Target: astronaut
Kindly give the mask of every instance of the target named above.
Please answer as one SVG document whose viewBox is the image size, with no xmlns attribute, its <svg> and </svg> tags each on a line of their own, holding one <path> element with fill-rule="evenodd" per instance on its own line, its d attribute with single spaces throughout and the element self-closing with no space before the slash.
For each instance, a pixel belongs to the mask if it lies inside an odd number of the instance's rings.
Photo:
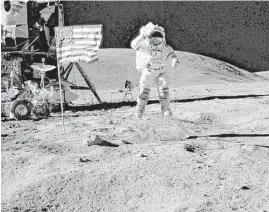
<svg viewBox="0 0 269 212">
<path fill-rule="evenodd" d="M 168 77 L 166 73 L 166 65 L 167 61 L 171 61 L 172 67 L 176 68 L 179 63 L 176 55 L 172 47 L 166 44 L 164 28 L 157 25 L 153 25 L 150 21 L 146 26 L 144 26 L 140 29 L 140 33 L 131 43 L 132 49 L 136 50 L 136 67 L 141 73 L 139 89 L 139 94 L 137 100 L 136 112 L 135 114 L 136 118 L 142 118 L 147 104 L 150 91 L 150 89 L 153 83 L 156 83 L 157 85 L 161 107 L 162 115 L 165 116 L 172 116 L 172 112 L 170 108 L 169 89 L 169 81 Z"/>
</svg>

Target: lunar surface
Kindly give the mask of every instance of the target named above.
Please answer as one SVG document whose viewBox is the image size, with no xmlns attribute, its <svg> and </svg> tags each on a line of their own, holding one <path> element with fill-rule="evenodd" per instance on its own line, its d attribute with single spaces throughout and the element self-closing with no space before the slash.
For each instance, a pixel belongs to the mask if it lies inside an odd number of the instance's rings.
<svg viewBox="0 0 269 212">
<path fill-rule="evenodd" d="M 24 212 L 44 211 L 67 212 L 71 211 L 114 212 L 126 211 L 133 212 L 226 212 L 233 211 L 262 212 L 269 211 L 269 81 L 265 76 L 253 74 L 226 63 L 207 57 L 185 52 L 176 52 L 181 64 L 176 70 L 167 65 L 171 83 L 170 89 L 173 117 L 162 117 L 156 86 L 152 87 L 149 101 L 143 119 L 135 119 L 134 114 L 140 74 L 135 68 L 135 52 L 128 49 L 101 49 L 99 53 L 100 62 L 83 66 L 96 88 L 98 94 L 104 103 L 100 105 L 89 90 L 75 91 L 79 96 L 64 113 L 64 124 L 60 112 L 54 112 L 47 119 L 18 121 L 2 117 L 1 138 L 1 180 L 2 211 Z M 69 81 L 82 86 L 86 85 L 76 69 L 69 75 Z M 134 84 L 134 89 L 125 96 L 124 84 L 127 79 Z"/>
</svg>

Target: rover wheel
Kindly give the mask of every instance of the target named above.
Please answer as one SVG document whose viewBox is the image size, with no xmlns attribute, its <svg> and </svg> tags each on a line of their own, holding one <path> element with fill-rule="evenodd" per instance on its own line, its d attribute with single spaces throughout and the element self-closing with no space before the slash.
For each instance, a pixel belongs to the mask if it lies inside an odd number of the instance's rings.
<svg viewBox="0 0 269 212">
<path fill-rule="evenodd" d="M 34 106 L 32 111 L 35 117 L 38 118 L 44 118 L 49 116 L 50 114 L 50 109 L 48 105 L 48 103 L 44 102 L 45 103 L 38 104 Z"/>
<path fill-rule="evenodd" d="M 13 115 L 15 119 L 19 120 L 28 119 L 31 117 L 31 111 L 32 105 L 30 101 L 26 100 L 16 100 L 12 103 L 10 111 L 12 115 Z"/>
</svg>

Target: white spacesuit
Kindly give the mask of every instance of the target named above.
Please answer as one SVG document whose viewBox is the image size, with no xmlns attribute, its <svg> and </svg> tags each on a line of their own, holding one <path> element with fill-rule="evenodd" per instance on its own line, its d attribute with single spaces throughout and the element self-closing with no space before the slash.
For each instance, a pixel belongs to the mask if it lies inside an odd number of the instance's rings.
<svg viewBox="0 0 269 212">
<path fill-rule="evenodd" d="M 174 51 L 170 46 L 166 44 L 165 35 L 164 29 L 157 25 L 153 25 L 151 22 L 144 26 L 140 30 L 140 34 L 131 42 L 131 46 L 136 52 L 136 66 L 138 70 L 142 72 L 140 79 L 140 87 L 139 94 L 137 99 L 136 114 L 135 114 L 137 118 L 141 118 L 145 109 L 148 99 L 150 91 L 151 86 L 154 82 L 157 84 L 161 106 L 163 116 L 172 116 L 172 112 L 170 108 L 169 89 L 169 81 L 168 77 L 166 73 L 166 66 L 167 60 L 171 60 L 173 68 L 178 64 L 178 60 Z"/>
</svg>

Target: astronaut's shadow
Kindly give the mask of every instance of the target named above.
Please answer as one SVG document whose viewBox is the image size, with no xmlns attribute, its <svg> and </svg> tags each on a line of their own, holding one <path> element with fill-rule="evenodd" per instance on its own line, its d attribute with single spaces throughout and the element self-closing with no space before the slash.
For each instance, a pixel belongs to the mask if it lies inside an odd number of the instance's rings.
<svg viewBox="0 0 269 212">
<path fill-rule="evenodd" d="M 132 107 L 136 106 L 136 101 L 123 101 L 119 102 L 105 102 L 101 104 L 89 105 L 83 105 L 77 106 L 69 105 L 66 109 L 74 112 L 83 111 L 104 110 L 102 109 L 107 110 L 120 108 L 125 106 L 129 106 Z M 213 96 L 196 98 L 180 99 L 175 99 L 171 100 L 171 103 L 185 103 L 197 101 L 207 101 L 217 99 L 231 99 L 250 98 L 255 98 L 260 97 L 269 96 L 269 94 L 259 95 L 255 95 L 249 94 L 251 95 L 238 95 L 230 96 L 232 95 L 224 96 L 226 95 L 218 96 Z M 160 100 L 150 100 L 149 99 L 148 104 L 158 104 Z"/>
<path fill-rule="evenodd" d="M 269 134 L 238 134 L 235 133 L 231 134 L 222 134 L 206 135 L 190 136 L 186 139 L 192 139 L 205 138 L 209 137 L 222 138 L 229 138 L 244 137 L 269 137 Z M 269 146 L 268 147 L 269 149 Z"/>
<path fill-rule="evenodd" d="M 88 105 L 84 105 L 74 106 L 70 104 L 66 109 L 66 110 L 74 112 L 85 111 L 103 110 L 107 110 L 120 108 L 126 106 L 132 107 L 136 106 L 136 101 L 131 101 L 125 102 L 124 101 L 120 102 L 111 103 L 105 102 L 100 104 Z"/>
<path fill-rule="evenodd" d="M 269 137 L 269 134 L 215 134 L 213 135 L 202 135 L 194 136 L 190 136 L 187 138 L 185 139 L 189 140 L 193 140 L 201 138 L 234 138 L 247 137 L 251 138 L 258 137 Z M 267 148 L 269 149 L 269 146 L 267 145 L 254 144 L 250 144 L 249 145 L 253 146 Z M 234 142 L 243 145 L 247 145 L 249 144 L 245 144 L 247 143 L 238 142 Z"/>
<path fill-rule="evenodd" d="M 269 94 L 257 94 L 259 95 L 252 94 L 248 94 L 246 95 L 224 95 L 203 97 L 196 98 L 180 99 L 171 100 L 171 102 L 177 102 L 179 103 L 199 101 L 205 101 L 217 99 L 236 99 L 247 98 L 251 98 L 262 97 L 269 96 Z"/>
</svg>

